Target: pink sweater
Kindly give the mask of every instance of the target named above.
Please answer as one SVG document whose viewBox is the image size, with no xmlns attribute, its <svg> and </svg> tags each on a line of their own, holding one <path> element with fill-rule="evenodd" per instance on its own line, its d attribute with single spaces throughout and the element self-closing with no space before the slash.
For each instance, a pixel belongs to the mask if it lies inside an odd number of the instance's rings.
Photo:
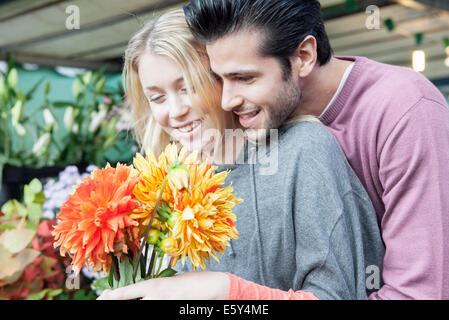
<svg viewBox="0 0 449 320">
<path fill-rule="evenodd" d="M 444 98 L 435 86 L 420 74 L 407 69 L 379 63 L 362 57 L 338 57 L 345 60 L 356 61 L 341 92 L 320 119 L 337 138 L 351 165 L 369 194 L 375 208 L 386 249 L 383 268 L 384 286 L 371 295 L 369 299 L 449 299 L 449 108 Z M 315 295 L 305 292 L 282 291 L 261 286 L 229 274 L 230 288 L 227 299 L 316 299 Z"/>
<path fill-rule="evenodd" d="M 371 295 L 369 299 L 449 299 L 449 109 L 445 99 L 435 86 L 422 75 L 407 69 L 379 63 L 362 57 L 338 57 L 356 62 L 340 94 L 320 119 L 337 138 L 351 165 L 369 194 L 375 208 L 386 250 L 383 268 L 384 287 Z"/>
</svg>

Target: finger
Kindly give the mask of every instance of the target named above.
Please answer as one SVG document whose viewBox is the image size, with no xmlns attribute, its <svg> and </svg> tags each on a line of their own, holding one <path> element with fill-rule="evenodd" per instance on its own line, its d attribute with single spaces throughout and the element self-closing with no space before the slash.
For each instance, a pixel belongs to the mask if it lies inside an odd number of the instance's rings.
<svg viewBox="0 0 449 320">
<path fill-rule="evenodd" d="M 102 294 L 97 300 L 129 300 L 143 297 L 151 290 L 152 286 L 152 280 L 147 280 L 142 282 L 141 282 L 113 290 L 105 290 Z"/>
</svg>

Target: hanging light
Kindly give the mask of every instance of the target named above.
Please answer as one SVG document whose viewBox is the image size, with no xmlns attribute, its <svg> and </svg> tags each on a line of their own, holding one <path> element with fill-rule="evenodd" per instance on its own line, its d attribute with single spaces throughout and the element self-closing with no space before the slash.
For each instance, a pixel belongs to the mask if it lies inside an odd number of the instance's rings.
<svg viewBox="0 0 449 320">
<path fill-rule="evenodd" d="M 444 62 L 447 67 L 449 67 L 449 38 L 443 38 L 443 43 L 445 47 L 445 51 L 447 56 Z"/>
<path fill-rule="evenodd" d="M 424 51 L 422 50 L 416 50 L 413 52 L 412 61 L 413 69 L 418 72 L 422 72 L 425 71 L 426 63 L 426 55 Z"/>
<path fill-rule="evenodd" d="M 425 71 L 426 65 L 426 54 L 424 50 L 418 49 L 420 50 L 417 50 L 413 51 L 412 58 L 412 65 L 413 69 L 417 72 L 421 72 Z M 418 47 L 421 45 L 423 38 L 423 34 L 418 32 L 415 36 L 416 43 Z"/>
</svg>

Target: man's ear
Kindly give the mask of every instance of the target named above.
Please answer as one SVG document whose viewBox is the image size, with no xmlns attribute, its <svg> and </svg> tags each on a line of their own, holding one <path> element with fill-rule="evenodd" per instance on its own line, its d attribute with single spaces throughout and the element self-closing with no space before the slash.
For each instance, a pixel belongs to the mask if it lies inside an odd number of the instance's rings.
<svg viewBox="0 0 449 320">
<path fill-rule="evenodd" d="M 301 42 L 291 58 L 292 67 L 296 72 L 300 78 L 306 78 L 312 71 L 316 63 L 317 59 L 317 43 L 315 37 L 309 35 Z"/>
</svg>

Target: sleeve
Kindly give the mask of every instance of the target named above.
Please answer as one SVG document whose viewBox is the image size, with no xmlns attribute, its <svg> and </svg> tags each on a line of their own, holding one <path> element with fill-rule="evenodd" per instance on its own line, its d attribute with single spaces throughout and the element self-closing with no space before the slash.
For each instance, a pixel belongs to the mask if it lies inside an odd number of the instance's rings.
<svg viewBox="0 0 449 320">
<path fill-rule="evenodd" d="M 300 282 L 300 289 L 312 293 L 321 300 L 338 300 L 367 299 L 365 276 L 364 243 L 362 217 L 370 217 L 368 221 L 377 231 L 377 239 L 381 242 L 374 211 L 367 195 L 365 201 L 356 197 L 356 190 L 354 186 L 356 178 L 335 138 L 323 127 L 323 131 L 311 132 L 314 136 L 310 138 L 310 144 L 301 151 L 296 162 L 297 170 L 289 184 L 294 191 L 292 197 L 295 232 L 296 280 Z M 372 243 L 372 250 L 378 250 L 376 246 Z"/>
<path fill-rule="evenodd" d="M 354 183 L 356 178 L 335 138 L 327 130 L 325 137 L 317 136 L 311 140 L 312 145 L 302 152 L 297 163 L 297 173 L 293 207 L 296 243 L 296 267 L 302 281 L 301 290 L 312 292 L 321 300 L 351 300 L 358 299 L 363 300 L 368 298 L 365 283 L 365 272 L 363 227 L 361 221 L 362 217 L 368 217 L 369 221 L 378 230 L 374 210 L 371 206 L 364 206 L 355 195 Z M 372 250 L 378 250 L 374 242 Z M 377 230 L 377 235 L 380 242 L 380 234 Z M 366 200 L 370 204 L 368 196 Z"/>
<path fill-rule="evenodd" d="M 229 289 L 226 300 L 319 300 L 313 293 L 301 291 L 296 291 L 296 292 L 291 289 L 288 291 L 279 290 L 260 285 L 255 283 L 236 276 L 229 273 L 225 273 L 229 276 L 230 283 Z"/>
<path fill-rule="evenodd" d="M 381 221 L 382 234 L 386 247 L 382 273 L 384 284 L 378 291 L 371 294 L 369 299 L 449 299 L 449 109 L 445 105 L 429 100 L 423 99 L 404 115 L 389 135 L 379 154 L 379 175 L 384 190 L 382 198 L 385 206 L 385 213 Z"/>
</svg>

